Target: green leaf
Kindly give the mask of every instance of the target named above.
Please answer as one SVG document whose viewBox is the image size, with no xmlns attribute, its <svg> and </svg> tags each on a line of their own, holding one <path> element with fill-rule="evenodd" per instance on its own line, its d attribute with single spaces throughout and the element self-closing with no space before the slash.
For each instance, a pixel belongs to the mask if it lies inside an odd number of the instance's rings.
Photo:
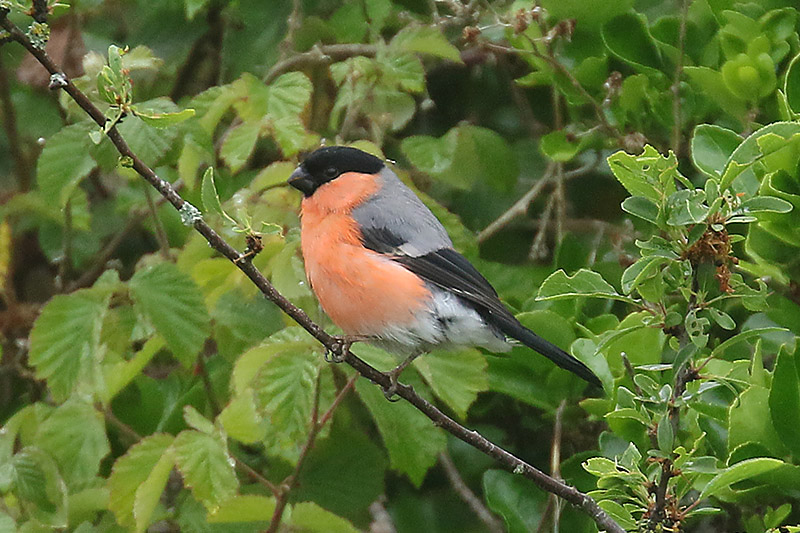
<svg viewBox="0 0 800 533">
<path fill-rule="evenodd" d="M 248 389 L 234 397 L 219 415 L 218 419 L 227 433 L 230 437 L 246 444 L 252 444 L 264 438 L 266 431 L 256 407 L 254 396 L 252 389 Z"/>
<path fill-rule="evenodd" d="M 465 349 L 463 350 L 438 350 L 416 359 L 414 365 L 430 385 L 434 393 L 460 417 L 465 418 L 468 410 L 477 397 L 478 393 L 488 389 L 487 363 L 485 358 L 476 349 Z"/>
<path fill-rule="evenodd" d="M 148 318 L 158 332 L 166 341 L 170 349 L 179 361 L 186 367 L 192 365 L 198 352 L 202 347 L 209 332 L 210 319 L 204 303 L 202 294 L 191 278 L 182 272 L 173 263 L 161 263 L 136 272 L 129 282 L 130 291 L 138 309 Z"/>
<path fill-rule="evenodd" d="M 56 408 L 39 426 L 36 438 L 37 446 L 49 454 L 55 459 L 66 482 L 71 485 L 79 485 L 88 481 L 95 477 L 99 470 L 100 462 L 111 450 L 106 436 L 104 418 L 91 405 L 72 400 Z"/>
<path fill-rule="evenodd" d="M 535 531 L 542 518 L 545 502 L 541 491 L 530 481 L 518 475 L 499 470 L 487 470 L 483 476 L 483 489 L 488 507 L 503 518 L 508 533 L 526 533 Z"/>
<path fill-rule="evenodd" d="M 159 128 L 155 129 L 136 116 L 128 116 L 116 127 L 134 152 L 147 164 L 154 167 L 173 145 L 180 132 L 180 128 Z M 181 111 L 171 100 L 162 97 L 139 103 L 138 106 L 149 109 L 154 113 L 172 113 Z"/>
<path fill-rule="evenodd" d="M 789 202 L 780 198 L 771 196 L 765 196 L 761 195 L 747 200 L 741 204 L 741 208 L 742 212 L 749 214 L 761 212 L 782 213 L 787 213 L 793 210 L 793 205 Z"/>
<path fill-rule="evenodd" d="M 639 70 L 649 73 L 656 73 L 661 68 L 662 62 L 659 50 L 647 26 L 645 16 L 637 13 L 626 13 L 613 18 L 604 25 L 602 31 L 602 38 L 608 50 L 615 56 Z"/>
<path fill-rule="evenodd" d="M 783 345 L 778 354 L 769 395 L 769 405 L 773 426 L 783 442 L 795 457 L 800 457 L 800 410 L 800 367 L 797 353 L 791 354 Z"/>
<path fill-rule="evenodd" d="M 665 416 L 658 422 L 657 433 L 657 441 L 659 450 L 666 454 L 670 454 L 673 452 L 674 440 L 673 428 L 669 417 Z"/>
<path fill-rule="evenodd" d="M 721 71 L 707 67 L 693 66 L 687 66 L 683 69 L 692 86 L 699 92 L 704 93 L 711 104 L 714 105 L 724 112 L 743 121 L 748 109 L 746 102 L 731 92 L 726 86 L 723 80 Z"/>
<path fill-rule="evenodd" d="M 22 506 L 33 519 L 47 526 L 47 531 L 57 528 L 67 528 L 68 512 L 67 488 L 59 473 L 57 465 L 50 456 L 38 448 L 29 446 L 24 448 L 12 458 L 11 462 L 14 473 L 14 491 Z"/>
<path fill-rule="evenodd" d="M 220 156 L 227 164 L 234 173 L 240 170 L 248 160 L 254 148 L 262 127 L 261 123 L 257 121 L 247 121 L 239 124 L 231 129 L 223 141 L 220 151 Z"/>
<path fill-rule="evenodd" d="M 770 471 L 786 464 L 782 461 L 777 459 L 762 457 L 742 461 L 727 468 L 713 478 L 708 483 L 703 489 L 698 497 L 698 501 L 718 494 L 722 490 L 736 483 Z"/>
<path fill-rule="evenodd" d="M 291 530 L 313 533 L 358 533 L 359 530 L 354 527 L 353 524 L 341 517 L 337 516 L 313 503 L 309 502 L 295 504 L 292 508 L 291 517 L 289 521 Z"/>
<path fill-rule="evenodd" d="M 146 111 L 136 108 L 134 112 L 136 116 L 140 118 L 147 125 L 159 128 L 169 127 L 180 123 L 194 116 L 196 110 L 189 108 L 177 112 L 165 113 L 161 113 Z"/>
<path fill-rule="evenodd" d="M 100 334 L 109 295 L 87 288 L 68 295 L 57 295 L 50 300 L 36 321 L 30 335 L 29 363 L 35 367 L 37 378 L 48 380 L 48 386 L 56 401 L 63 401 L 79 383 L 93 382 L 97 377 L 101 355 L 100 348 Z"/>
<path fill-rule="evenodd" d="M 227 500 L 234 496 L 238 488 L 238 482 L 233 468 L 234 460 L 229 454 L 224 441 L 220 435 L 211 435 L 191 430 L 187 430 L 180 433 L 175 439 L 173 446 L 175 457 L 175 463 L 183 477 L 186 485 L 190 487 L 195 498 L 202 502 L 208 510 L 212 512 Z"/>
<path fill-rule="evenodd" d="M 759 337 L 766 333 L 779 332 L 784 332 L 789 331 L 784 328 L 778 327 L 764 327 L 762 328 L 756 328 L 743 331 L 719 344 L 711 353 L 711 357 L 719 357 L 731 346 L 739 342 L 755 337 Z"/>
<path fill-rule="evenodd" d="M 720 178 L 731 155 L 742 141 L 741 137 L 734 131 L 714 125 L 702 124 L 695 127 L 691 143 L 693 163 L 700 171 L 713 178 Z"/>
<path fill-rule="evenodd" d="M 256 176 L 251 183 L 251 187 L 256 190 L 270 188 L 279 185 L 283 185 L 288 179 L 296 167 L 296 165 L 287 161 L 280 161 L 271 164 L 260 171 Z"/>
<path fill-rule="evenodd" d="M 168 450 L 173 441 L 172 435 L 155 434 L 146 437 L 134 445 L 121 457 L 114 464 L 108 483 L 110 495 L 109 508 L 114 514 L 120 525 L 132 529 L 142 523 L 149 521 L 149 517 L 142 515 L 134 516 L 134 506 L 139 489 L 148 479 L 152 471 L 164 456 L 168 455 Z M 164 487 L 158 488 L 150 484 L 143 490 L 144 494 L 138 498 L 144 499 L 156 492 L 159 497 Z"/>
<path fill-rule="evenodd" d="M 731 405 L 728 410 L 728 450 L 734 450 L 740 446 L 752 443 L 758 446 L 763 450 L 759 455 L 768 455 L 778 457 L 785 455 L 787 451 L 773 425 L 769 412 L 769 389 L 758 385 L 752 385 L 739 395 L 738 402 Z"/>
<path fill-rule="evenodd" d="M 243 495 L 237 495 L 232 498 L 225 501 L 217 508 L 208 514 L 208 522 L 214 524 L 220 523 L 265 522 L 264 527 L 265 529 L 272 517 L 276 504 L 274 497 L 267 497 L 254 494 L 245 494 Z"/>
<path fill-rule="evenodd" d="M 647 256 L 639 259 L 625 270 L 622 275 L 621 282 L 623 293 L 629 294 L 646 279 L 654 274 L 668 259 L 660 256 Z"/>
<path fill-rule="evenodd" d="M 554 161 L 563 162 L 570 161 L 580 150 L 580 143 L 573 140 L 568 139 L 566 132 L 562 130 L 556 130 L 541 137 L 540 148 L 543 154 Z"/>
<path fill-rule="evenodd" d="M 495 132 L 476 126 L 456 126 L 439 139 L 427 136 L 415 136 L 404 139 L 401 144 L 401 148 L 414 166 L 453 187 L 460 189 L 470 189 L 478 179 L 497 189 L 506 190 L 515 182 L 517 175 L 517 162 L 507 142 Z"/>
<path fill-rule="evenodd" d="M 460 63 L 462 62 L 458 49 L 447 41 L 437 26 L 407 26 L 399 32 L 398 32 L 389 44 L 390 49 L 401 51 L 427 54 Z"/>
<path fill-rule="evenodd" d="M 334 425 L 328 438 L 318 440 L 313 449 L 308 455 L 300 474 L 298 486 L 293 492 L 292 497 L 293 501 L 313 501 L 328 510 L 339 515 L 353 519 L 360 515 L 360 511 L 366 508 L 385 491 L 384 480 L 387 463 L 386 455 L 373 438 L 357 427 L 345 427 Z"/>
<path fill-rule="evenodd" d="M 800 112 L 800 53 L 791 60 L 791 61 L 786 71 L 784 86 L 784 91 L 787 103 L 792 112 L 796 114 Z"/>
<path fill-rule="evenodd" d="M 647 198 L 642 196 L 630 196 L 623 201 L 621 205 L 623 210 L 631 214 L 656 225 L 658 224 L 659 208 L 654 202 Z"/>
<path fill-rule="evenodd" d="M 363 380 L 357 380 L 356 390 L 374 418 L 389 454 L 392 468 L 407 475 L 413 484 L 418 487 L 422 482 L 427 471 L 436 463 L 438 454 L 446 447 L 446 439 L 441 429 L 436 427 L 426 417 L 407 402 L 392 403 L 387 401 L 379 388 Z M 364 347 L 359 347 L 360 354 Z"/>
<path fill-rule="evenodd" d="M 269 423 L 268 438 L 274 453 L 282 453 L 288 460 L 296 461 L 300 446 L 304 441 L 309 429 L 314 401 L 314 391 L 321 360 L 316 351 L 305 348 L 295 349 L 289 348 L 270 357 L 259 369 L 252 385 L 258 410 Z M 323 384 L 332 388 L 332 384 L 322 379 Z M 329 380 L 331 374 L 325 374 Z"/>
<path fill-rule="evenodd" d="M 686 180 L 678 171 L 677 158 L 672 153 L 667 157 L 663 157 L 653 146 L 647 145 L 641 155 L 634 156 L 621 151 L 611 155 L 607 160 L 610 168 L 619 182 L 634 196 L 642 196 L 658 204 L 667 196 L 676 191 L 675 180 Z"/>
<path fill-rule="evenodd" d="M 137 533 L 146 531 L 151 522 L 155 510 L 159 503 L 174 466 L 174 459 L 173 454 L 169 451 L 165 451 L 152 468 L 147 477 L 136 490 L 133 505 L 133 514 L 135 518 L 136 528 Z"/>
<path fill-rule="evenodd" d="M 92 127 L 87 123 L 80 123 L 64 127 L 48 139 L 37 161 L 37 180 L 41 194 L 48 203 L 60 207 L 64 207 L 81 180 L 87 176 L 95 168 L 96 163 L 90 154 L 91 142 L 87 135 Z"/>
<path fill-rule="evenodd" d="M 297 117 L 304 111 L 310 100 L 313 88 L 311 82 L 306 75 L 300 72 L 289 72 L 280 76 L 269 86 L 266 113 L 274 119 L 290 116 Z"/>
<path fill-rule="evenodd" d="M 600 297 L 630 301 L 630 299 L 619 294 L 599 273 L 584 269 L 580 269 L 573 276 L 569 276 L 561 269 L 551 274 L 541 285 L 536 300 L 551 300 L 583 296 Z"/>
<path fill-rule="evenodd" d="M 219 198 L 214 181 L 214 176 L 213 167 L 208 167 L 204 173 L 202 180 L 202 186 L 201 190 L 202 194 L 202 203 L 205 211 L 222 215 L 223 212 Z"/>
</svg>

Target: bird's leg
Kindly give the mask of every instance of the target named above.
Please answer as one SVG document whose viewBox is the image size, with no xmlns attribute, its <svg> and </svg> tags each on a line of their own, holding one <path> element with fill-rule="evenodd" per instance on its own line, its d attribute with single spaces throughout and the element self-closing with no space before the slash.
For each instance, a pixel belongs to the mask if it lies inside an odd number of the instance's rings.
<svg viewBox="0 0 800 533">
<path fill-rule="evenodd" d="M 383 389 L 384 395 L 388 401 L 396 401 L 400 398 L 394 399 L 392 397 L 396 394 L 398 386 L 398 380 L 400 375 L 406 367 L 407 367 L 419 356 L 424 352 L 418 351 L 409 356 L 393 369 L 385 374 L 389 375 L 390 385 Z"/>
<path fill-rule="evenodd" d="M 344 361 L 347 353 L 353 343 L 368 340 L 370 337 L 363 335 L 342 335 L 342 336 L 333 336 L 334 342 L 332 347 L 327 349 L 325 355 L 325 361 L 331 363 L 340 363 Z"/>
</svg>

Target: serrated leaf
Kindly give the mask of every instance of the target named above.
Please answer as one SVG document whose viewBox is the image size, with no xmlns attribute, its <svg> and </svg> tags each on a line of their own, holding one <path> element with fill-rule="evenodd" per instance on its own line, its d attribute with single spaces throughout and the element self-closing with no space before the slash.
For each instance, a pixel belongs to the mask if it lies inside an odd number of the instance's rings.
<svg viewBox="0 0 800 533">
<path fill-rule="evenodd" d="M 37 447 L 30 446 L 24 448 L 12 458 L 14 473 L 14 488 L 21 505 L 33 519 L 52 528 L 66 528 L 68 519 L 67 512 L 68 499 L 67 488 L 59 473 L 57 465 L 50 456 Z"/>
<path fill-rule="evenodd" d="M 230 437 L 246 444 L 252 444 L 264 438 L 266 431 L 256 407 L 253 391 L 249 388 L 233 398 L 220 414 L 218 419 L 227 433 Z"/>
<path fill-rule="evenodd" d="M 206 213 L 214 213 L 223 216 L 224 214 L 214 180 L 214 171 L 212 167 L 208 167 L 204 173 L 201 186 L 201 196 L 203 208 Z"/>
<path fill-rule="evenodd" d="M 462 62 L 458 49 L 447 41 L 447 40 L 438 28 L 433 26 L 408 26 L 397 33 L 389 44 L 390 48 L 395 50 L 433 55 L 441 58 L 460 63 Z"/>
<path fill-rule="evenodd" d="M 677 170 L 678 165 L 676 156 L 672 153 L 667 157 L 663 157 L 653 146 L 647 145 L 641 155 L 636 156 L 620 151 L 613 154 L 607 159 L 610 168 L 617 179 L 631 195 L 645 197 L 657 204 L 661 203 L 662 198 L 676 191 L 675 180 L 686 180 Z"/>
<path fill-rule="evenodd" d="M 178 124 L 194 116 L 196 110 L 189 108 L 175 112 L 161 113 L 149 111 L 145 111 L 137 107 L 134 114 L 141 119 L 147 125 L 159 128 L 163 128 Z"/>
<path fill-rule="evenodd" d="M 313 407 L 315 385 L 319 368 L 319 356 L 312 350 L 288 350 L 273 355 L 261 366 L 252 384 L 258 409 L 269 423 L 269 438 L 278 451 L 287 452 L 297 450 L 308 431 Z"/>
<path fill-rule="evenodd" d="M 292 508 L 291 517 L 289 521 L 291 529 L 301 531 L 312 533 L 358 533 L 359 530 L 354 527 L 349 521 L 326 510 L 311 502 L 297 503 Z"/>
<path fill-rule="evenodd" d="M 552 274 L 541 284 L 536 300 L 550 300 L 583 296 L 603 297 L 628 301 L 628 298 L 621 295 L 598 273 L 585 269 L 580 269 L 573 276 L 569 276 L 561 269 Z"/>
<path fill-rule="evenodd" d="M 713 496 L 722 490 L 736 483 L 770 471 L 787 464 L 777 459 L 764 457 L 760 457 L 743 461 L 735 464 L 727 468 L 718 474 L 708 482 L 699 495 L 698 500 Z"/>
<path fill-rule="evenodd" d="M 41 379 L 47 379 L 50 390 L 56 401 L 63 401 L 81 380 L 93 380 L 100 358 L 99 347 L 100 330 L 107 307 L 108 295 L 87 288 L 68 295 L 57 295 L 50 300 L 36 321 L 30 335 L 29 363 L 36 368 L 36 375 Z"/>
<path fill-rule="evenodd" d="M 184 366 L 190 367 L 209 333 L 210 319 L 204 304 L 202 293 L 189 276 L 181 272 L 173 263 L 162 263 L 136 272 L 129 282 L 130 291 L 138 309 L 148 318 L 159 333 L 166 341 L 171 351 Z"/>
<path fill-rule="evenodd" d="M 288 116 L 298 118 L 310 101 L 313 86 L 307 76 L 299 72 L 290 72 L 280 76 L 269 85 L 266 113 L 274 119 L 284 118 Z"/>
<path fill-rule="evenodd" d="M 110 451 L 103 418 L 91 405 L 72 400 L 56 408 L 39 426 L 36 438 L 37 446 L 49 454 L 55 459 L 66 482 L 71 485 L 79 485 L 88 481 L 96 476 L 99 470 L 100 462 Z"/>
<path fill-rule="evenodd" d="M 116 127 L 134 152 L 147 164 L 154 167 L 173 145 L 180 131 L 180 128 L 153 128 L 136 116 L 128 116 Z M 167 98 L 162 97 L 136 104 L 142 108 L 150 109 L 152 113 L 171 113 L 181 111 L 172 101 Z"/>
<path fill-rule="evenodd" d="M 374 418 L 389 454 L 392 468 L 407 475 L 415 486 L 420 486 L 428 469 L 435 464 L 438 454 L 446 447 L 446 439 L 441 429 L 434 426 L 426 417 L 407 402 L 389 403 L 379 388 L 365 380 L 357 380 L 356 385 L 357 392 Z"/>
<path fill-rule="evenodd" d="M 191 430 L 187 430 L 182 432 L 176 437 L 172 447 L 175 453 L 175 463 L 183 477 L 186 485 L 190 487 L 195 498 L 202 502 L 209 511 L 214 511 L 225 501 L 234 496 L 238 488 L 238 482 L 234 470 L 234 462 L 228 451 L 224 441 L 219 435 L 211 435 Z"/>
<path fill-rule="evenodd" d="M 202 433 L 211 434 L 215 433 L 216 429 L 213 423 L 200 413 L 197 409 L 190 405 L 186 405 L 183 409 L 183 416 L 184 420 L 188 426 Z"/>
<path fill-rule="evenodd" d="M 477 397 L 478 393 L 488 390 L 487 362 L 477 349 L 466 349 L 464 350 L 438 350 L 415 360 L 415 366 L 430 385 L 434 393 L 460 417 L 465 418 L 468 410 Z"/>
<path fill-rule="evenodd" d="M 234 173 L 241 169 L 250 157 L 260 133 L 262 125 L 259 121 L 245 121 L 232 128 L 224 139 L 220 151 L 220 156 L 227 164 Z"/>
<path fill-rule="evenodd" d="M 237 495 L 221 504 L 218 508 L 208 514 L 208 522 L 212 524 L 223 523 L 256 522 L 262 521 L 267 523 L 271 520 L 276 504 L 275 499 L 271 497 L 267 497 L 253 494 L 245 494 L 243 495 Z"/>
<path fill-rule="evenodd" d="M 623 294 L 629 294 L 643 281 L 649 276 L 654 274 L 659 267 L 669 259 L 659 256 L 647 256 L 639 259 L 625 270 L 622 275 L 621 282 Z"/>
<path fill-rule="evenodd" d="M 134 508 L 138 489 L 149 479 L 151 472 L 166 454 L 174 439 L 171 435 L 155 434 L 146 437 L 134 445 L 121 457 L 114 464 L 108 483 L 110 495 L 109 508 L 114 514 L 119 524 L 129 528 L 134 528 L 140 523 L 148 521 L 141 508 L 139 517 L 134 517 Z M 151 483 L 145 490 L 148 495 L 159 490 Z M 148 497 L 143 494 L 142 499 Z"/>
<path fill-rule="evenodd" d="M 41 194 L 48 203 L 60 207 L 65 206 L 71 195 L 82 179 L 86 177 L 97 164 L 90 154 L 91 141 L 88 137 L 88 133 L 93 129 L 89 123 L 80 123 L 64 127 L 48 139 L 37 161 L 37 180 Z"/>
<path fill-rule="evenodd" d="M 136 490 L 133 505 L 133 513 L 137 532 L 145 532 L 150 525 L 153 514 L 160 500 L 169 479 L 169 476 L 174 466 L 174 458 L 170 450 L 166 450 L 161 456 L 152 468 L 146 478 Z"/>
</svg>

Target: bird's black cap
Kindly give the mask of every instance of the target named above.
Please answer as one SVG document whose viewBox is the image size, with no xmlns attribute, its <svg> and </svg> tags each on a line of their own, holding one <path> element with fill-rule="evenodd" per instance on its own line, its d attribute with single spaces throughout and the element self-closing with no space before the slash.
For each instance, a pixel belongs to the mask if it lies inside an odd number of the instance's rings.
<svg viewBox="0 0 800 533">
<path fill-rule="evenodd" d="M 331 146 L 318 149 L 307 156 L 289 178 L 288 183 L 302 192 L 306 197 L 310 196 L 323 184 L 333 180 L 343 173 L 352 172 L 371 174 L 377 173 L 385 166 L 381 159 L 356 148 L 341 146 Z"/>
</svg>

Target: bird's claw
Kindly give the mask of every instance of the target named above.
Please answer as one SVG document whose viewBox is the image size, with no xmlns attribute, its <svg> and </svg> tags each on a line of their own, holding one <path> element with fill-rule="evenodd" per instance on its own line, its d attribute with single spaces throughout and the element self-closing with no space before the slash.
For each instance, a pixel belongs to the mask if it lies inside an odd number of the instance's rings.
<svg viewBox="0 0 800 533">
<path fill-rule="evenodd" d="M 332 345 L 326 351 L 324 359 L 329 363 L 341 363 L 345 361 L 346 355 L 349 351 L 353 343 L 358 341 L 360 338 L 348 336 L 334 336 Z"/>
<path fill-rule="evenodd" d="M 387 373 L 390 381 L 389 385 L 383 388 L 383 393 L 386 399 L 391 402 L 396 402 L 402 399 L 398 396 L 396 396 L 399 384 L 398 380 L 399 376 L 399 372 L 394 371 L 398 369 L 394 369 L 394 370 Z"/>
</svg>

